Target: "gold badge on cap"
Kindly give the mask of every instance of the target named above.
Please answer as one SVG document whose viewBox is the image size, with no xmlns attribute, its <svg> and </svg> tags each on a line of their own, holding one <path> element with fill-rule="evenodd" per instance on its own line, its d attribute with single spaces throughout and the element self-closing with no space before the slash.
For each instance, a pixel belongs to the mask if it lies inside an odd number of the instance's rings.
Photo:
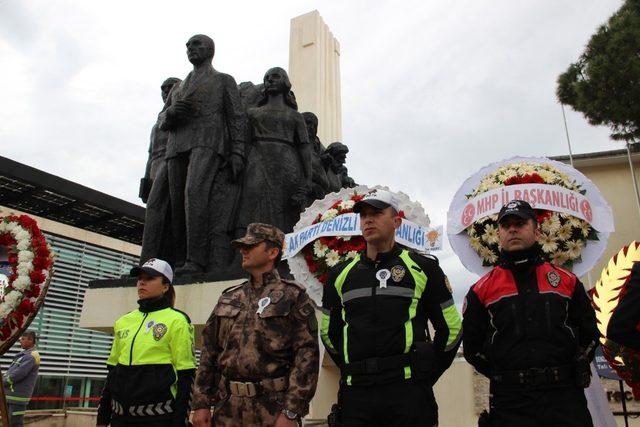
<svg viewBox="0 0 640 427">
<path fill-rule="evenodd" d="M 154 340 L 158 341 L 165 335 L 168 330 L 167 326 L 162 323 L 158 323 L 153 326 L 153 334 Z"/>
<path fill-rule="evenodd" d="M 406 271 L 406 270 L 403 266 L 397 265 L 391 268 L 391 274 L 393 281 L 397 283 L 401 281 L 405 275 Z"/>
<path fill-rule="evenodd" d="M 554 271 L 549 271 L 546 276 L 548 282 L 552 287 L 557 288 L 560 283 L 560 277 L 558 273 Z"/>
</svg>

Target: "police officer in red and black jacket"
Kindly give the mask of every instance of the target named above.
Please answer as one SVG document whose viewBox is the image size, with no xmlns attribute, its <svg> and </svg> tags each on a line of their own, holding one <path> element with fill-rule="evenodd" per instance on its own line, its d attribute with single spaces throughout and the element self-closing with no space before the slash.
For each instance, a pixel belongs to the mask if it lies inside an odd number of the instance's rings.
<svg viewBox="0 0 640 427">
<path fill-rule="evenodd" d="M 540 232 L 535 212 L 527 202 L 514 199 L 502 208 L 498 216 L 501 253 L 500 264 L 474 284 L 466 296 L 463 311 L 463 346 L 465 359 L 490 380 L 490 422 L 484 425 L 529 427 L 538 426 L 593 426 L 583 389 L 588 386 L 590 379 L 590 362 L 593 358 L 598 335 L 594 310 L 582 284 L 574 274 L 544 261 L 541 249 L 537 242 Z"/>
</svg>

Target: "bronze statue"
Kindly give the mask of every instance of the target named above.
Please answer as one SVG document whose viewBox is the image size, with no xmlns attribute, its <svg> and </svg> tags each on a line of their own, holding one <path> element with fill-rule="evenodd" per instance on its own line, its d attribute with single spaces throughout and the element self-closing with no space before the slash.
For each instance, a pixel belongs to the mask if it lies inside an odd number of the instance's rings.
<svg viewBox="0 0 640 427">
<path fill-rule="evenodd" d="M 232 76 L 216 71 L 211 65 L 215 49 L 214 41 L 206 35 L 195 35 L 186 43 L 188 60 L 193 64 L 193 70 L 172 92 L 162 118 L 160 128 L 169 132 L 166 154 L 170 197 L 172 232 L 176 256 L 177 274 L 199 273 L 205 270 L 209 261 L 210 235 L 209 225 L 212 213 L 210 203 L 212 190 L 221 178 L 223 169 L 228 166 L 232 179 L 237 179 L 243 169 L 245 120 L 236 82 Z M 230 220 L 220 217 L 219 222 Z M 220 203 L 236 203 L 224 200 Z M 226 212 L 227 208 L 219 211 Z"/>
<path fill-rule="evenodd" d="M 173 87 L 181 82 L 179 78 L 172 77 L 165 80 L 161 86 L 161 94 L 164 105 L 156 123 L 152 128 L 149 149 L 149 155 L 145 170 L 145 174 L 140 183 L 140 199 L 147 204 L 141 256 L 141 261 L 144 262 L 150 258 L 157 257 L 172 260 L 170 231 L 169 220 L 169 195 L 168 180 L 165 157 L 168 138 L 168 132 L 161 130 L 159 126 L 161 115 L 166 108 L 166 103 Z"/>
<path fill-rule="evenodd" d="M 277 67 L 268 70 L 264 77 L 263 97 L 258 101 L 258 106 L 247 110 L 250 140 L 247 150 L 247 161 L 244 177 L 244 182 L 236 227 L 237 233 L 244 232 L 245 227 L 251 222 L 262 222 L 271 224 L 289 233 L 299 218 L 299 213 L 306 205 L 311 190 L 312 170 L 311 161 L 312 145 L 309 141 L 303 116 L 297 111 L 297 105 L 291 90 L 291 85 L 287 73 L 281 68 Z"/>
<path fill-rule="evenodd" d="M 308 136 L 313 148 L 312 153 L 312 196 L 310 203 L 317 199 L 322 199 L 329 191 L 329 183 L 325 169 L 322 162 L 322 157 L 325 150 L 317 135 L 318 123 L 318 118 L 314 113 L 309 112 L 302 113 L 306 125 Z"/>
<path fill-rule="evenodd" d="M 340 142 L 334 142 L 328 146 L 325 152 L 324 160 L 327 176 L 329 183 L 330 191 L 334 192 L 338 191 L 342 188 L 352 188 L 356 186 L 356 184 L 352 178 L 348 176 L 348 172 L 345 164 L 346 160 L 346 156 L 349 151 L 348 147 L 344 144 Z"/>
</svg>

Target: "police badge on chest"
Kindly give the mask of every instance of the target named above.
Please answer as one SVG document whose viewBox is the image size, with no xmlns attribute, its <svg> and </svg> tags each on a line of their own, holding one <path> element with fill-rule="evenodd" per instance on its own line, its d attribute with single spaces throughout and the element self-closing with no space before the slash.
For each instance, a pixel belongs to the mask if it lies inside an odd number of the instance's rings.
<svg viewBox="0 0 640 427">
<path fill-rule="evenodd" d="M 551 271 L 547 273 L 546 277 L 548 282 L 553 288 L 557 288 L 559 286 L 560 282 L 560 277 L 558 273 L 554 271 Z"/>
</svg>

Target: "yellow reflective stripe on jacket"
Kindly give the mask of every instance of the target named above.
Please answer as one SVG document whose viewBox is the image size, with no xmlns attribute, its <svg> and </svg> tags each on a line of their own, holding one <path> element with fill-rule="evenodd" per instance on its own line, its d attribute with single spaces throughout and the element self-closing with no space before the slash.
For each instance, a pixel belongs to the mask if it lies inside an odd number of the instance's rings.
<svg viewBox="0 0 640 427">
<path fill-rule="evenodd" d="M 454 304 L 453 298 L 441 304 L 441 309 L 445 320 L 449 330 L 449 333 L 446 345 L 444 351 L 448 351 L 455 347 L 462 337 L 462 320 Z"/>
<path fill-rule="evenodd" d="M 342 287 L 350 270 L 355 266 L 360 259 L 360 254 L 357 254 L 354 258 L 342 271 L 338 276 L 335 281 L 334 285 L 339 296 L 342 301 Z M 345 363 L 348 364 L 349 362 L 348 349 L 348 328 L 349 326 L 346 320 L 345 310 L 343 305 L 341 315 L 344 323 L 343 332 L 343 355 Z M 352 385 L 352 376 L 348 374 L 346 381 L 348 385 Z M 327 322 L 327 338 L 328 336 L 328 324 Z"/>
<path fill-rule="evenodd" d="M 404 353 L 408 353 L 410 350 L 413 343 L 413 325 L 412 321 L 415 317 L 417 313 L 417 307 L 420 299 L 425 289 L 426 289 L 427 277 L 423 270 L 418 265 L 410 256 L 408 250 L 403 250 L 399 256 L 411 274 L 415 283 L 414 290 L 414 294 L 409 309 L 408 318 L 405 323 L 405 346 Z M 405 380 L 411 377 L 411 368 L 407 365 L 404 369 Z"/>
</svg>

